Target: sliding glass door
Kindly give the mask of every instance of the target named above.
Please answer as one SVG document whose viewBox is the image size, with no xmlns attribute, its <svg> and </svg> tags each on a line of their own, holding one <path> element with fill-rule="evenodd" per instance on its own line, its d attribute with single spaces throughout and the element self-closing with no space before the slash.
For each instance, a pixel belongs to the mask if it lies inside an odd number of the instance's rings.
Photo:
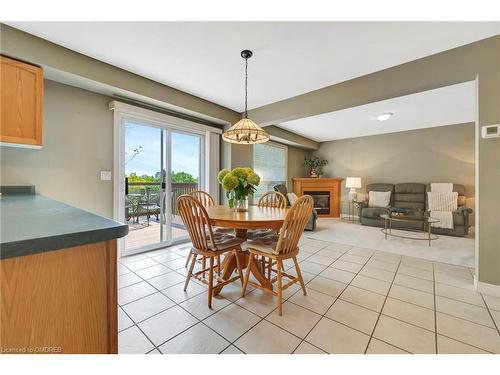
<svg viewBox="0 0 500 375">
<path fill-rule="evenodd" d="M 204 135 L 170 128 L 167 124 L 130 119 L 124 119 L 122 123 L 123 135 L 123 145 L 122 160 L 124 185 L 123 198 L 123 221 L 129 225 L 129 235 L 124 239 L 122 254 L 126 255 L 158 248 L 189 239 L 187 233 L 177 211 L 176 200 L 179 195 L 197 190 L 204 189 Z"/>
</svg>

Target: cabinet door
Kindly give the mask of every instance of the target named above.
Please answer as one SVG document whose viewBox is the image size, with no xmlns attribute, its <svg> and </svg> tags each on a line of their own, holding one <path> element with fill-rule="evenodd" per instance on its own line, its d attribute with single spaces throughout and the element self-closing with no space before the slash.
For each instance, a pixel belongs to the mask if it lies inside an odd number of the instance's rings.
<svg viewBox="0 0 500 375">
<path fill-rule="evenodd" d="M 25 145 L 38 146 L 42 146 L 42 117 L 43 95 L 43 72 L 42 68 L 25 63 L 2 56 L 0 56 L 0 75 L 1 79 L 0 102 L 0 142 L 7 143 Z"/>
</svg>

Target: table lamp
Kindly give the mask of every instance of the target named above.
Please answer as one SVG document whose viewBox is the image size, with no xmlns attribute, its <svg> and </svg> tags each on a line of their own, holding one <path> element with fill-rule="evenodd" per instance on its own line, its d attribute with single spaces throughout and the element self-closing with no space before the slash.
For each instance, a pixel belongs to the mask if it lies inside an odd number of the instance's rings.
<svg viewBox="0 0 500 375">
<path fill-rule="evenodd" d="M 359 177 L 347 177 L 346 180 L 345 187 L 350 189 L 348 196 L 349 201 L 353 201 L 357 200 L 357 197 L 356 188 L 361 188 L 361 178 Z"/>
</svg>

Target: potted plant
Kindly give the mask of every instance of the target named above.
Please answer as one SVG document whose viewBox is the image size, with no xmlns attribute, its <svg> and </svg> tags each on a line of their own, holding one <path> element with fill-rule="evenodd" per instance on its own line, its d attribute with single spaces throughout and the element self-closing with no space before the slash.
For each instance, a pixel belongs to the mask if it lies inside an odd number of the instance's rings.
<svg viewBox="0 0 500 375">
<path fill-rule="evenodd" d="M 247 211 L 248 207 L 248 196 L 256 191 L 256 186 L 260 185 L 260 176 L 254 172 L 251 168 L 245 167 L 239 167 L 232 170 L 222 169 L 218 174 L 218 180 L 226 192 L 226 196 L 228 199 L 229 208 L 235 208 L 236 211 Z"/>
<path fill-rule="evenodd" d="M 308 167 L 310 170 L 310 177 L 316 178 L 321 176 L 323 172 L 322 171 L 322 167 L 328 164 L 328 161 L 324 159 L 320 159 L 319 157 L 315 156 L 314 157 L 308 158 L 306 157 L 304 162 L 304 166 Z"/>
</svg>

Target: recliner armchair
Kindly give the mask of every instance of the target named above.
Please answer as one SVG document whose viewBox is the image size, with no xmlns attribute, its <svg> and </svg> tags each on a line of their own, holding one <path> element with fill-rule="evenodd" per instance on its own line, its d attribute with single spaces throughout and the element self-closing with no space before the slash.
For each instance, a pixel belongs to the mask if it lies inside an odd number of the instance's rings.
<svg viewBox="0 0 500 375">
<path fill-rule="evenodd" d="M 313 209 L 312 213 L 305 227 L 305 230 L 310 231 L 314 231 L 316 228 L 316 223 L 318 215 L 317 210 Z M 286 185 L 282 184 L 280 184 L 274 186 L 274 190 L 281 193 L 282 194 L 286 197 L 287 201 L 287 207 L 290 206 L 290 202 L 288 198 L 287 193 L 288 193 Z"/>
</svg>

